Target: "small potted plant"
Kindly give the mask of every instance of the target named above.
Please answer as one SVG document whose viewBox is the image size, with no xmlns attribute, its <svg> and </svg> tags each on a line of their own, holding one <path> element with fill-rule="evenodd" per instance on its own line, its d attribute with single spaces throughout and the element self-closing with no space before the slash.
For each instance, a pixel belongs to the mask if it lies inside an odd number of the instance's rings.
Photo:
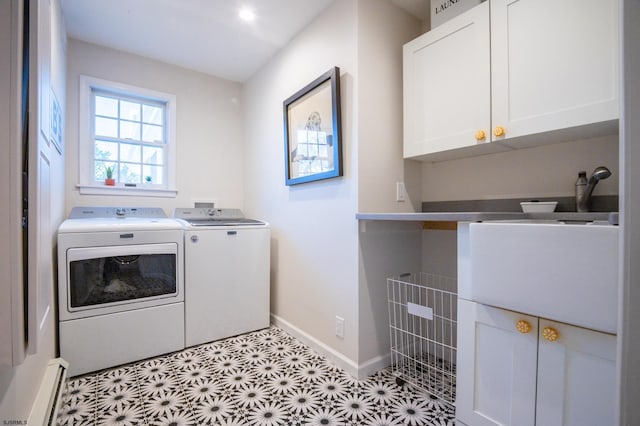
<svg viewBox="0 0 640 426">
<path fill-rule="evenodd" d="M 107 167 L 106 170 L 106 174 L 105 185 L 110 186 L 114 186 L 115 184 L 115 179 L 111 176 L 113 176 L 113 168 L 111 167 Z"/>
</svg>

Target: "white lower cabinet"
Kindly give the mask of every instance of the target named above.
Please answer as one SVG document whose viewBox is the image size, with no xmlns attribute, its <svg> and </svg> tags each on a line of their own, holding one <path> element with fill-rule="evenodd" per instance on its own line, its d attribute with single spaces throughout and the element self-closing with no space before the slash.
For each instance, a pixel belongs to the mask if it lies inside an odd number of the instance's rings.
<svg viewBox="0 0 640 426">
<path fill-rule="evenodd" d="M 459 299 L 458 314 L 458 344 L 456 420 L 469 426 L 502 425 L 536 425 L 540 426 L 571 425 L 612 425 L 614 420 L 615 368 L 616 338 L 612 335 L 569 325 Z"/>
<path fill-rule="evenodd" d="M 537 318 L 490 307 L 470 301 L 458 299 L 458 334 L 456 404 L 456 418 L 469 426 L 508 425 L 535 425 L 535 415 L 537 338 Z M 519 333 L 514 326 L 520 320 L 527 321 L 533 329 L 528 334 Z"/>
<path fill-rule="evenodd" d="M 612 335 L 543 319 L 539 319 L 539 327 L 542 333 L 550 329 L 556 330 L 559 336 L 557 341 L 548 341 L 543 337 L 539 338 L 536 414 L 536 424 L 548 426 L 565 425 L 614 425 L 614 414 L 616 337 Z"/>
</svg>

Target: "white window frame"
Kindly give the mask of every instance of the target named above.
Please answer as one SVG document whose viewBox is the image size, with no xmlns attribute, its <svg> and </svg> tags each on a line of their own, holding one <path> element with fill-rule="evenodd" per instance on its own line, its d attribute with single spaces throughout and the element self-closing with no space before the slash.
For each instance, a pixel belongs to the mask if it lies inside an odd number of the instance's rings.
<svg viewBox="0 0 640 426">
<path fill-rule="evenodd" d="M 170 94 L 87 76 L 81 74 L 80 79 L 78 159 L 79 167 L 79 182 L 77 186 L 82 195 L 123 195 L 161 197 L 177 197 L 176 178 L 176 96 Z M 166 136 L 166 176 L 167 180 L 164 186 L 156 185 L 152 187 L 138 186 L 134 187 L 116 186 L 108 186 L 97 184 L 94 180 L 94 145 L 92 128 L 93 110 L 91 101 L 93 90 L 107 91 L 125 96 L 147 99 L 165 104 L 166 118 L 165 128 Z"/>
</svg>

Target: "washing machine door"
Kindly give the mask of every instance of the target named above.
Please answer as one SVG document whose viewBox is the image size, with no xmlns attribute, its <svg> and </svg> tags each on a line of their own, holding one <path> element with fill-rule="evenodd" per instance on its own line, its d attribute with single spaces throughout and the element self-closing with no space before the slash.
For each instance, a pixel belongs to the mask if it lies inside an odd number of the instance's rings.
<svg viewBox="0 0 640 426">
<path fill-rule="evenodd" d="M 143 303 L 147 306 L 153 306 L 153 302 L 166 303 L 163 299 L 177 296 L 179 292 L 177 270 L 177 245 L 173 243 L 120 246 L 73 248 L 67 250 L 66 310 L 71 316 L 80 317 L 86 316 L 88 310 L 94 316 L 100 309 L 100 314 L 118 312 L 124 309 L 132 309 L 132 304 Z"/>
</svg>

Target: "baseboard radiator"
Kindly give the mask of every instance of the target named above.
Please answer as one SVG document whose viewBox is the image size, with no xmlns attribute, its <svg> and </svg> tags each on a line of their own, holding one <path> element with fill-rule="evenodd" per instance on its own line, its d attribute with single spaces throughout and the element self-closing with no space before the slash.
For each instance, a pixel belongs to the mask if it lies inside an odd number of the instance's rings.
<svg viewBox="0 0 640 426">
<path fill-rule="evenodd" d="M 29 417 L 28 424 L 31 426 L 52 426 L 58 424 L 58 412 L 61 406 L 63 393 L 65 389 L 67 378 L 67 373 L 69 364 L 61 358 L 57 358 L 50 361 L 45 371 L 44 377 Z"/>
</svg>

